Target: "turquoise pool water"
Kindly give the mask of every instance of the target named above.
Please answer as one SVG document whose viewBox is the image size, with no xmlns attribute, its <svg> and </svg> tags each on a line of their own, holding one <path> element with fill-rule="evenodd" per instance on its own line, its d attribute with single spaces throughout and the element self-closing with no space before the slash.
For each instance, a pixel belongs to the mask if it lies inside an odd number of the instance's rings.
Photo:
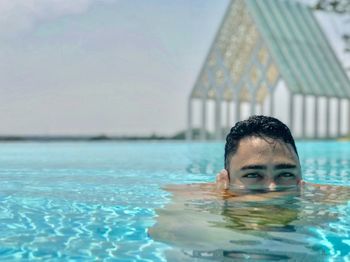
<svg viewBox="0 0 350 262">
<path fill-rule="evenodd" d="M 0 260 L 72 260 L 91 261 L 95 260 L 116 261 L 163 261 L 169 259 L 167 254 L 173 250 L 184 250 L 171 244 L 156 241 L 148 236 L 147 229 L 155 224 L 158 216 L 157 211 L 171 202 L 171 194 L 162 189 L 163 185 L 205 182 L 213 182 L 216 172 L 223 167 L 223 143 L 195 143 L 191 144 L 167 142 L 93 142 L 89 143 L 1 143 L 0 151 Z M 347 200 L 348 194 L 336 190 L 345 201 L 321 207 L 309 196 L 310 211 L 331 212 L 336 215 L 327 222 L 318 221 L 308 224 L 308 230 L 304 235 L 303 247 L 314 251 L 325 259 L 342 259 L 349 262 L 350 256 L 350 205 Z M 313 183 L 350 186 L 350 143 L 324 142 L 299 142 L 298 147 L 305 179 Z M 239 243 L 239 238 L 234 240 L 243 248 L 252 244 L 251 240 L 243 240 Z M 194 257 L 193 252 L 185 256 L 191 261 Z M 235 228 L 236 232 L 240 230 L 244 233 L 244 228 Z M 286 248 L 293 248 L 291 240 Z M 249 258 L 249 254 L 245 254 L 242 258 Z M 284 251 L 281 245 L 278 251 Z M 216 259 L 207 254 L 207 258 Z M 265 227 L 265 232 L 272 229 Z M 300 241 L 295 248 L 300 248 Z M 233 254 L 228 252 L 227 258 Z M 195 260 L 206 259 L 202 257 Z"/>
</svg>

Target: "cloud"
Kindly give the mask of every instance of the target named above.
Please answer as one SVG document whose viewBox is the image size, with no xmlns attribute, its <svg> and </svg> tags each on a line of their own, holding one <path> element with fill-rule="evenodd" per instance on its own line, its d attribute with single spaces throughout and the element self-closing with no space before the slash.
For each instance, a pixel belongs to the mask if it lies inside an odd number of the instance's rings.
<svg viewBox="0 0 350 262">
<path fill-rule="evenodd" d="M 18 33 L 32 29 L 35 24 L 42 21 L 47 21 L 68 15 L 75 15 L 83 13 L 94 3 L 109 2 L 113 2 L 113 0 L 0 0 L 0 36 L 6 36 L 17 35 Z"/>
</svg>

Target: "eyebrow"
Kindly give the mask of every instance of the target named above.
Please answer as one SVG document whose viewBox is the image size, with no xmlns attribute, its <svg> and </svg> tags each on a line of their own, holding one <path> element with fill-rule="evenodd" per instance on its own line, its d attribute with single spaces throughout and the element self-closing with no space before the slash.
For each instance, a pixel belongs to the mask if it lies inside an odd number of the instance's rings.
<svg viewBox="0 0 350 262">
<path fill-rule="evenodd" d="M 247 170 L 251 169 L 260 170 L 266 170 L 267 168 L 267 166 L 265 165 L 248 165 L 241 167 L 240 170 Z M 274 166 L 274 169 L 293 169 L 298 167 L 294 164 L 285 163 L 281 163 Z"/>
</svg>

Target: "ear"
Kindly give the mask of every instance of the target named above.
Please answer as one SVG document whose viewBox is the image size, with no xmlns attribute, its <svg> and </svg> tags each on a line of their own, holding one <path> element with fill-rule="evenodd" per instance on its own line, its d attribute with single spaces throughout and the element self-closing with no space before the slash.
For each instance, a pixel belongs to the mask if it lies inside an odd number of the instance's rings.
<svg viewBox="0 0 350 262">
<path fill-rule="evenodd" d="M 220 173 L 217 174 L 216 179 L 217 188 L 222 189 L 228 189 L 229 187 L 229 177 L 228 173 L 226 169 L 222 169 L 220 172 Z"/>
<path fill-rule="evenodd" d="M 297 183 L 297 185 L 304 185 L 306 182 L 304 180 L 300 179 Z"/>
</svg>

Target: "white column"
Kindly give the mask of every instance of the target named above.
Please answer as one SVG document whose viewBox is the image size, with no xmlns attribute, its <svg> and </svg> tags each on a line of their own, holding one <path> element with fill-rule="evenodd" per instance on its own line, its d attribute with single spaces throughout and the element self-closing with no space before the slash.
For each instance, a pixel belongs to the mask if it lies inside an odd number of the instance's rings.
<svg viewBox="0 0 350 262">
<path fill-rule="evenodd" d="M 339 137 L 341 136 L 341 119 L 342 113 L 341 115 L 342 111 L 341 108 L 342 100 L 339 98 L 337 98 L 337 113 L 336 111 L 337 115 L 337 129 L 336 136 Z"/>
<path fill-rule="evenodd" d="M 270 116 L 274 116 L 274 99 L 275 87 L 272 92 L 270 94 L 270 101 L 269 110 L 269 114 Z"/>
<path fill-rule="evenodd" d="M 319 112 L 318 114 L 319 108 L 319 100 L 317 96 L 315 96 L 314 99 L 314 131 L 313 129 L 314 133 L 314 138 L 318 138 L 319 136 L 319 123 L 318 125 L 319 121 Z"/>
<path fill-rule="evenodd" d="M 256 100 L 255 93 L 253 93 L 251 98 L 250 109 L 250 115 L 255 115 L 256 113 Z"/>
<path fill-rule="evenodd" d="M 306 127 L 307 113 L 306 100 L 306 96 L 304 95 L 302 95 L 302 117 L 301 115 L 302 121 L 302 133 L 301 137 L 304 138 L 306 138 Z"/>
<path fill-rule="evenodd" d="M 262 115 L 261 110 L 261 103 L 257 102 L 256 103 L 256 107 L 255 114 L 258 115 Z"/>
<path fill-rule="evenodd" d="M 330 98 L 328 97 L 326 97 L 326 138 L 329 138 L 330 136 Z"/>
<path fill-rule="evenodd" d="M 216 140 L 220 140 L 222 136 L 222 132 L 221 115 L 221 100 L 218 94 L 217 93 L 215 104 L 215 138 Z"/>
<path fill-rule="evenodd" d="M 292 93 L 290 93 L 289 104 L 289 127 L 291 131 L 292 135 L 294 132 L 294 94 Z"/>
<path fill-rule="evenodd" d="M 187 127 L 187 131 L 186 138 L 187 140 L 191 140 L 193 139 L 192 126 L 192 98 L 190 97 L 188 101 L 188 116 L 187 121 L 188 119 Z"/>
<path fill-rule="evenodd" d="M 230 109 L 231 105 L 231 101 L 228 100 L 226 103 L 227 108 L 226 109 L 226 126 L 228 130 L 230 129 L 233 123 L 231 122 Z"/>
<path fill-rule="evenodd" d="M 347 103 L 348 107 L 347 112 L 347 118 L 348 122 L 347 133 L 349 136 L 350 132 L 350 99 L 347 99 Z"/>
<path fill-rule="evenodd" d="M 207 120 L 207 99 L 206 94 L 203 94 L 202 101 L 202 126 L 200 130 L 200 139 L 202 140 L 206 140 L 206 136 Z"/>
<path fill-rule="evenodd" d="M 262 103 L 262 114 L 265 115 L 269 115 L 269 107 L 266 102 L 266 98 Z"/>
<path fill-rule="evenodd" d="M 241 112 L 240 107 L 240 103 L 239 98 L 237 93 L 234 100 L 235 102 L 235 117 L 234 121 L 237 122 L 241 120 L 241 116 L 240 118 L 241 113 L 240 110 Z"/>
</svg>

